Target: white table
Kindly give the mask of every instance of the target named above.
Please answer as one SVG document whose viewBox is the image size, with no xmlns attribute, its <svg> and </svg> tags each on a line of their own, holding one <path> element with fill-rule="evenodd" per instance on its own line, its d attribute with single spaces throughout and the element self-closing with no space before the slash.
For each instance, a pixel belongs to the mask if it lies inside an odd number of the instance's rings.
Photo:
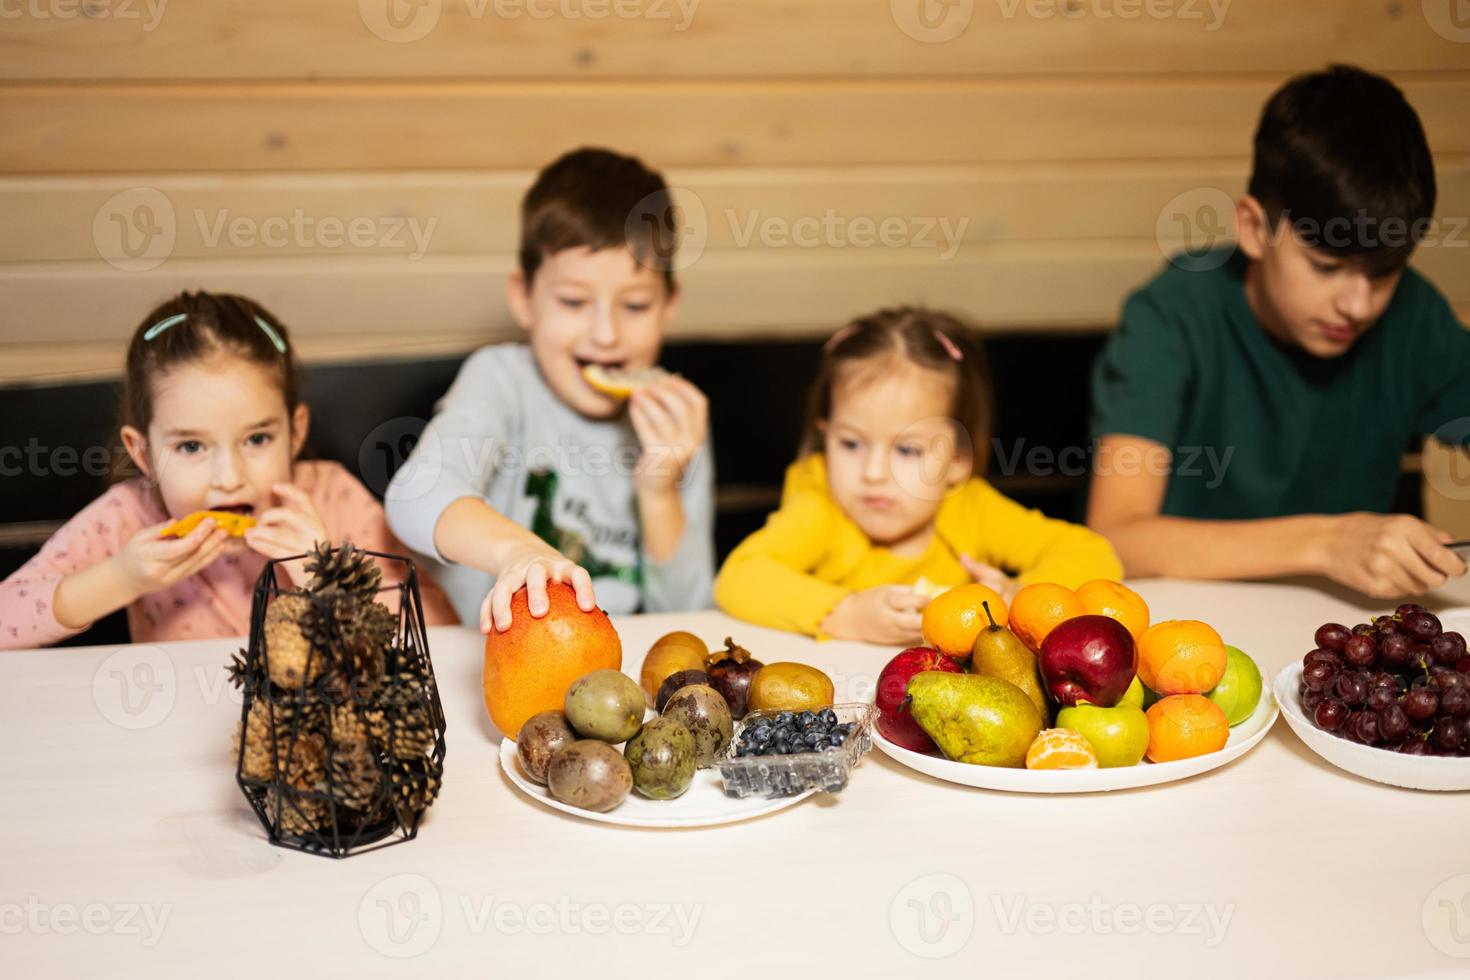
<svg viewBox="0 0 1470 980">
<path fill-rule="evenodd" d="M 1238 763 L 1180 784 L 1075 798 L 1013 795 L 965 789 L 914 774 L 874 751 L 844 791 L 747 824 L 670 833 L 613 828 L 558 814 L 520 795 L 501 773 L 480 693 L 481 640 L 469 630 L 434 629 L 430 641 L 449 725 L 445 788 L 414 841 L 340 861 L 273 848 L 235 786 L 230 742 L 240 705 L 221 668 L 237 641 L 1 654 L 0 973 L 7 977 L 287 978 L 389 975 L 504 977 L 894 977 L 920 970 L 971 977 L 1463 976 L 1470 971 L 1470 876 L 1470 797 L 1395 790 L 1336 771 L 1310 753 L 1282 723 Z M 1273 672 L 1308 649 L 1314 627 L 1330 619 L 1354 623 L 1381 609 L 1308 584 L 1212 584 L 1139 582 L 1156 618 L 1202 617 Z M 671 628 L 688 628 L 714 643 L 731 632 L 763 660 L 804 659 L 832 673 L 841 695 L 863 695 L 892 651 L 853 643 L 824 644 L 750 627 L 713 612 L 620 619 L 626 669 L 635 674 L 649 642 Z M 1442 606 L 1465 601 L 1470 589 L 1435 599 Z"/>
</svg>

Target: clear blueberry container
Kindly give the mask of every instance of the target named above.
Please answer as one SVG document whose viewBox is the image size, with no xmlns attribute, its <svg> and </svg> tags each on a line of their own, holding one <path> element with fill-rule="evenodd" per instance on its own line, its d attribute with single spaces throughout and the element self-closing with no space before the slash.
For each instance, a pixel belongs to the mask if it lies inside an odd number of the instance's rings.
<svg viewBox="0 0 1470 980">
<path fill-rule="evenodd" d="M 759 796 L 772 798 L 799 794 L 813 789 L 825 792 L 838 792 L 847 785 L 851 771 L 871 747 L 875 707 L 870 703 L 850 702 L 834 704 L 832 708 L 839 724 L 852 724 L 852 729 L 840 746 L 792 754 L 736 755 L 742 732 L 763 718 L 774 719 L 781 712 L 767 711 L 752 712 L 736 724 L 733 738 L 717 763 L 723 779 L 725 795 L 736 798 Z"/>
</svg>

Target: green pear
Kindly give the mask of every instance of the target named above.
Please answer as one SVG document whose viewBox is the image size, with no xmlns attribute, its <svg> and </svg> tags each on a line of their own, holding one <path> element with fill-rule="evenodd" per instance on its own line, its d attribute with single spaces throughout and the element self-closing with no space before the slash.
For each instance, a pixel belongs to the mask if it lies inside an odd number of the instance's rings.
<svg viewBox="0 0 1470 980">
<path fill-rule="evenodd" d="M 1252 716 L 1261 698 L 1263 683 L 1259 668 L 1249 656 L 1236 647 L 1227 645 L 1227 666 L 1218 684 L 1205 695 L 1213 701 L 1226 713 L 1228 722 L 1232 726 L 1238 725 Z"/>
<path fill-rule="evenodd" d="M 1048 713 L 1047 700 L 1042 685 L 1035 655 L 1008 628 L 997 625 L 986 601 L 983 605 L 990 624 L 979 632 L 973 647 L 971 669 L 973 673 L 1008 681 L 1022 690 L 1032 700 L 1045 723 Z"/>
<path fill-rule="evenodd" d="M 1056 726 L 1078 732 L 1092 745 L 1098 757 L 1100 768 L 1127 767 L 1137 765 L 1143 758 L 1148 748 L 1150 731 L 1147 718 L 1143 710 L 1134 703 L 1123 702 L 1113 707 L 1105 708 L 1083 703 L 1058 711 Z"/>
<path fill-rule="evenodd" d="M 1043 727 L 1042 716 L 1028 695 L 1014 684 L 1002 679 L 978 674 L 955 674 L 935 671 L 917 673 L 909 681 L 906 692 L 912 717 L 948 758 L 965 763 L 1004 767 L 1023 767 L 1029 746 Z"/>
</svg>

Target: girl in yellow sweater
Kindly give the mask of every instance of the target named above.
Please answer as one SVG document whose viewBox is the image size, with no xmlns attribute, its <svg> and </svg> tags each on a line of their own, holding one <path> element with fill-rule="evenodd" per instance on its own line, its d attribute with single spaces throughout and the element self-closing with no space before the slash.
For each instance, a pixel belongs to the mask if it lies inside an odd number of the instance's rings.
<svg viewBox="0 0 1470 980">
<path fill-rule="evenodd" d="M 984 471 L 990 439 L 992 395 L 982 348 L 958 319 L 937 311 L 901 307 L 858 318 L 830 338 L 812 391 L 799 459 L 787 469 L 780 508 L 729 556 L 715 583 L 715 601 L 729 614 L 759 624 L 812 635 L 892 645 L 918 642 L 925 589 L 979 581 L 1010 599 L 1023 584 L 1045 580 L 1074 588 L 1093 578 L 1120 579 L 1123 568 L 1108 540 L 1082 526 L 1048 518 L 1005 498 L 975 473 Z"/>
</svg>

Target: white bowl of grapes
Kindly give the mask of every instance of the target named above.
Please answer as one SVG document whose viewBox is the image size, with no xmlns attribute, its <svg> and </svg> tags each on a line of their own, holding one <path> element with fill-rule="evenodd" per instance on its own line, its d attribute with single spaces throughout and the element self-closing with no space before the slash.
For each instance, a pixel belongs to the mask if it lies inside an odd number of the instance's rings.
<svg viewBox="0 0 1470 980">
<path fill-rule="evenodd" d="M 1437 614 L 1408 602 L 1391 613 L 1351 627 L 1331 622 L 1316 629 L 1315 646 L 1300 662 L 1289 665 L 1276 676 L 1273 690 L 1287 723 L 1306 745 L 1333 765 L 1370 780 L 1404 788 L 1440 791 L 1470 791 L 1470 658 L 1463 630 L 1470 631 L 1470 608 L 1450 609 Z"/>
</svg>

